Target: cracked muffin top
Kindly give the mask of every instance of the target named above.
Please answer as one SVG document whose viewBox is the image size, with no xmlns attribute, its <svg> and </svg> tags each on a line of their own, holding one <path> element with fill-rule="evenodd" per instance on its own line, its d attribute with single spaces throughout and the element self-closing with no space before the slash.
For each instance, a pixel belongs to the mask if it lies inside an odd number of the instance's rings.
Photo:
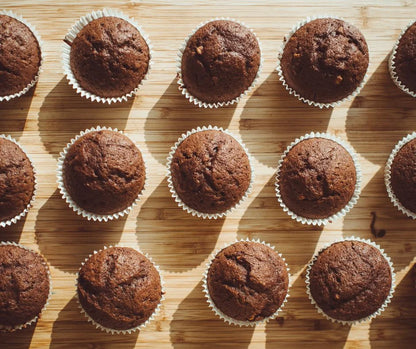
<svg viewBox="0 0 416 349">
<path fill-rule="evenodd" d="M 279 189 L 283 203 L 293 212 L 299 216 L 306 218 L 317 219 L 327 218 L 338 212 L 346 206 L 351 199 L 355 191 L 356 181 L 356 170 L 354 162 L 348 151 L 335 141 L 329 139 L 316 137 L 303 140 L 291 148 L 284 158 L 280 168 L 279 181 Z"/>
<path fill-rule="evenodd" d="M 144 162 L 140 151 L 128 137 L 118 132 L 109 130 L 91 131 L 80 137 L 69 148 L 65 157 L 63 167 L 63 180 L 65 188 L 71 198 L 78 206 L 87 211 L 98 214 L 112 214 L 122 211 L 130 206 L 136 199 L 143 189 L 146 175 Z"/>
<path fill-rule="evenodd" d="M 6 221 L 11 219 L 18 215 L 26 209 L 30 202 L 33 196 L 35 188 L 35 179 L 34 170 L 29 159 L 22 149 L 16 144 L 8 139 L 0 138 L 0 221 Z"/>
<path fill-rule="evenodd" d="M 225 20 L 218 20 L 207 23 L 197 30 L 189 39 L 183 53 L 181 65 L 182 79 L 185 87 L 191 94 L 202 102 L 213 103 L 230 101 L 238 97 L 251 86 L 257 74 L 260 64 L 260 47 L 254 34 L 247 28 L 236 22 Z"/>
<path fill-rule="evenodd" d="M 410 90 L 416 93 L 416 22 L 408 28 L 400 39 L 397 48 L 395 57 L 393 62 L 394 66 L 394 70 L 397 74 L 398 80 Z"/>
<path fill-rule="evenodd" d="M 160 275 L 152 262 L 139 252 L 132 248 L 126 247 L 112 247 L 100 251 L 91 256 L 79 270 L 77 290 L 80 303 L 89 316 L 96 322 L 106 328 L 118 330 L 126 330 L 134 328 L 146 322 L 153 314 L 161 300 L 162 294 L 162 289 Z"/>
<path fill-rule="evenodd" d="M 220 311 L 231 318 L 242 321 L 258 321 L 273 315 L 281 306 L 287 294 L 289 285 L 289 277 L 286 264 L 276 251 L 260 242 L 242 241 L 233 244 L 220 251 L 213 260 L 207 273 L 207 285 L 210 297 Z"/>
<path fill-rule="evenodd" d="M 0 245 L 0 330 L 5 330 L 25 324 L 33 319 L 40 314 L 48 299 L 50 287 L 48 268 L 44 259 L 39 254 L 21 247 L 12 245 Z"/>
<path fill-rule="evenodd" d="M 407 143 L 402 146 L 395 156 L 391 166 L 391 176 L 390 180 L 392 189 L 395 195 L 402 205 L 409 210 L 416 213 L 416 139 L 412 139 Z"/>
<path fill-rule="evenodd" d="M 21 91 L 25 88 L 34 80 L 38 73 L 41 60 L 41 53 L 39 44 L 36 38 L 30 29 L 23 23 L 9 16 L 0 14 L 0 96 L 5 96 L 12 95 Z"/>
<path fill-rule="evenodd" d="M 239 142 L 225 132 L 217 130 L 195 132 L 181 142 L 173 155 L 170 169 L 173 186 L 177 194 L 186 205 L 195 210 L 204 213 L 222 213 L 235 206 L 244 196 L 249 187 L 251 178 L 251 169 L 248 156 Z"/>
<path fill-rule="evenodd" d="M 371 245 L 360 241 L 341 241 L 333 244 L 320 253 L 311 268 L 309 277 L 311 295 L 319 307 L 330 317 L 344 321 L 353 321 L 362 319 L 374 313 L 382 306 L 389 295 L 392 283 L 391 269 L 388 262 L 378 249 Z"/>
<path fill-rule="evenodd" d="M 369 61 L 368 47 L 364 37 L 356 27 L 339 19 L 321 18 L 307 23 L 297 30 L 289 39 L 284 48 L 280 63 L 284 78 L 289 87 L 296 91 L 300 96 L 315 102 L 329 103 L 341 100 L 353 93 L 363 80 L 368 67 Z"/>
<path fill-rule="evenodd" d="M 120 97 L 133 91 L 140 83 L 148 71 L 150 56 L 149 49 L 146 42 L 138 30 L 126 20 L 115 17 L 102 17 L 88 23 L 77 35 L 73 42 L 69 43 L 71 47 L 70 56 L 70 65 L 73 73 L 80 86 L 87 91 L 101 97 Z"/>
</svg>

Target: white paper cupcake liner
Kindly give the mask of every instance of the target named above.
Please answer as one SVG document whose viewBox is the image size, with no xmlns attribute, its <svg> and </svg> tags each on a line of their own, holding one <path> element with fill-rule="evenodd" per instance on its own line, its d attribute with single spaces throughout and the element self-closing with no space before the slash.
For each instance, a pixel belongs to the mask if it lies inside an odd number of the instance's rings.
<svg viewBox="0 0 416 349">
<path fill-rule="evenodd" d="M 391 185 L 391 167 L 395 157 L 402 147 L 410 141 L 416 138 L 416 132 L 412 132 L 414 133 L 408 135 L 398 142 L 392 151 L 388 159 L 385 167 L 384 178 L 386 189 L 389 197 L 394 206 L 401 212 L 412 219 L 416 219 L 416 214 L 405 207 L 401 204 L 399 200 L 396 196 Z"/>
<path fill-rule="evenodd" d="M 187 132 L 186 134 L 182 134 L 171 150 L 167 159 L 167 180 L 169 189 L 171 194 L 178 206 L 187 212 L 191 214 L 200 218 L 209 219 L 215 219 L 222 218 L 226 216 L 231 212 L 235 210 L 248 196 L 251 193 L 254 181 L 254 173 L 253 162 L 252 158 L 245 145 L 234 135 L 230 132 L 221 128 L 214 126 L 209 125 L 209 126 L 198 127 Z M 244 150 L 247 155 L 250 164 L 251 174 L 251 178 L 249 186 L 243 197 L 242 197 L 238 203 L 226 211 L 218 213 L 208 213 L 200 212 L 190 207 L 183 202 L 176 192 L 173 183 L 170 170 L 171 164 L 175 153 L 177 148 L 186 138 L 195 133 L 208 130 L 214 130 L 223 132 L 232 137 L 239 143 Z"/>
<path fill-rule="evenodd" d="M 334 220 L 342 217 L 351 210 L 356 203 L 360 195 L 361 187 L 361 179 L 362 177 L 361 168 L 356 154 L 352 147 L 342 140 L 328 133 L 312 132 L 297 139 L 289 145 L 279 160 L 276 176 L 275 189 L 277 198 L 280 205 L 287 214 L 293 219 L 303 224 L 314 225 L 321 226 L 331 222 Z M 317 219 L 306 218 L 298 215 L 289 209 L 283 201 L 280 191 L 280 173 L 284 158 L 293 147 L 302 141 L 310 138 L 325 138 L 334 141 L 343 147 L 351 156 L 355 166 L 356 172 L 356 181 L 354 193 L 347 205 L 338 212 L 327 218 Z"/>
<path fill-rule="evenodd" d="M 291 279 L 290 270 L 286 263 L 285 258 L 281 254 L 276 251 L 285 263 L 289 278 L 288 283 L 288 287 L 286 295 L 284 300 L 279 308 L 271 315 L 261 320 L 255 321 L 243 321 L 234 319 L 229 316 L 225 314 L 216 306 L 209 293 L 207 282 L 208 273 L 212 263 L 215 258 L 219 252 L 228 247 L 236 243 L 241 242 L 252 242 L 262 244 L 274 250 L 275 250 L 275 247 L 259 239 L 251 239 L 248 238 L 244 239 L 236 239 L 234 242 L 225 244 L 222 248 L 218 249 L 213 253 L 211 254 L 209 262 L 207 263 L 205 271 L 203 275 L 203 291 L 207 300 L 208 305 L 214 312 L 217 316 L 221 318 L 224 322 L 242 327 L 243 326 L 255 326 L 269 321 L 276 318 L 278 314 L 282 309 L 287 302 L 290 295 L 289 295 Z"/>
<path fill-rule="evenodd" d="M 290 94 L 295 96 L 301 101 L 311 106 L 322 108 L 328 108 L 337 106 L 346 101 L 348 101 L 359 94 L 366 81 L 367 81 L 370 64 L 368 65 L 366 73 L 362 81 L 358 87 L 348 96 L 340 100 L 334 102 L 328 103 L 321 103 L 313 101 L 303 97 L 296 91 L 288 85 L 284 77 L 281 67 L 281 60 L 285 46 L 293 34 L 303 26 L 308 23 L 316 19 L 327 18 L 343 20 L 346 21 L 344 19 L 336 16 L 325 15 L 321 16 L 316 16 L 308 17 L 297 24 L 293 27 L 289 33 L 285 35 L 282 45 L 278 54 L 278 60 L 276 69 L 279 75 L 279 79 L 282 83 L 285 88 Z"/>
<path fill-rule="evenodd" d="M 43 46 L 40 35 L 36 30 L 34 26 L 29 23 L 21 16 L 16 14 L 11 11 L 7 10 L 0 10 L 0 15 L 6 15 L 15 19 L 21 22 L 28 27 L 33 34 L 37 41 L 39 46 L 40 54 L 40 59 L 39 68 L 37 74 L 31 82 L 22 90 L 18 92 L 11 95 L 5 96 L 0 96 L 0 102 L 4 101 L 8 101 L 14 98 L 20 97 L 29 91 L 37 82 L 39 78 L 39 75 L 42 70 L 42 66 L 44 57 L 42 46 Z"/>
<path fill-rule="evenodd" d="M 0 222 L 0 227 L 4 227 L 9 226 L 16 223 L 26 215 L 31 207 L 33 206 L 35 199 L 37 187 L 36 171 L 32 161 L 30 157 L 27 153 L 23 148 L 15 139 L 8 135 L 8 136 L 4 135 L 0 135 L 0 138 L 6 139 L 13 142 L 14 143 L 19 146 L 20 149 L 25 153 L 28 158 L 32 168 L 34 176 L 34 189 L 31 200 L 30 201 L 24 210 L 14 217 L 8 220 Z"/>
<path fill-rule="evenodd" d="M 128 214 L 132 208 L 136 206 L 145 191 L 148 172 L 146 165 L 146 159 L 143 153 L 137 145 L 135 141 L 130 138 L 127 134 L 115 128 L 97 126 L 80 132 L 78 135 L 69 142 L 60 154 L 57 165 L 57 178 L 58 188 L 64 200 L 66 201 L 70 208 L 79 215 L 90 220 L 102 222 L 102 221 L 106 222 L 110 220 L 118 219 Z M 63 176 L 65 158 L 70 147 L 81 137 L 90 132 L 100 131 L 103 130 L 107 130 L 117 132 L 129 138 L 134 143 L 141 154 L 143 159 L 145 171 L 145 181 L 142 189 L 135 200 L 130 206 L 119 212 L 111 214 L 102 215 L 87 211 L 80 207 L 71 197 L 65 188 Z"/>
<path fill-rule="evenodd" d="M 253 30 L 246 25 L 245 23 L 228 17 L 217 17 L 201 23 L 190 33 L 183 43 L 177 55 L 176 65 L 177 69 L 177 74 L 179 89 L 181 92 L 190 102 L 199 107 L 208 108 L 216 108 L 228 106 L 238 102 L 242 98 L 250 92 L 257 84 L 262 70 L 263 64 L 263 58 L 261 42 Z M 182 60 L 182 56 L 185 49 L 189 40 L 195 33 L 200 28 L 208 23 L 217 20 L 223 20 L 232 21 L 237 23 L 245 27 L 252 32 L 256 39 L 258 43 L 260 51 L 260 64 L 255 78 L 249 88 L 243 92 L 240 96 L 229 101 L 212 103 L 204 102 L 193 96 L 186 88 L 182 79 L 182 72 L 181 68 Z"/>
<path fill-rule="evenodd" d="M 373 241 L 352 236 L 347 238 L 341 239 L 331 243 L 326 244 L 311 260 L 307 265 L 306 274 L 306 292 L 312 304 L 316 307 L 317 311 L 321 314 L 327 319 L 335 323 L 340 323 L 344 325 L 352 325 L 367 321 L 381 314 L 385 309 L 391 301 L 394 292 L 395 284 L 395 275 L 393 265 L 390 258 L 386 254 L 383 249 L 375 243 Z M 391 271 L 392 282 L 390 291 L 385 301 L 382 305 L 377 311 L 370 315 L 364 318 L 358 320 L 352 321 L 345 321 L 333 318 L 326 314 L 317 304 L 313 298 L 310 291 L 310 281 L 309 277 L 312 266 L 315 262 L 320 253 L 330 246 L 336 243 L 344 241 L 358 241 L 366 243 L 378 249 L 388 263 Z"/>
<path fill-rule="evenodd" d="M 147 253 L 143 253 L 139 248 L 133 248 L 137 251 L 146 257 L 153 265 L 156 269 L 159 275 L 161 284 L 161 293 L 162 295 L 160 300 L 152 315 L 143 323 L 137 326 L 127 330 L 118 330 L 105 327 L 98 323 L 92 318 L 91 318 L 87 312 L 82 306 L 79 300 L 78 293 L 78 287 L 79 271 L 77 272 L 75 285 L 76 289 L 75 295 L 80 311 L 87 319 L 87 321 L 92 323 L 96 328 L 111 334 L 130 334 L 146 327 L 160 312 L 162 302 L 165 300 L 165 284 L 159 266 L 155 264 L 151 257 Z M 94 255 L 108 248 L 117 247 L 124 247 L 118 244 L 115 246 L 105 246 L 101 249 L 90 254 L 81 264 L 82 266 Z"/>
<path fill-rule="evenodd" d="M 389 65 L 388 65 L 391 78 L 397 87 L 403 91 L 404 92 L 413 97 L 416 97 L 416 92 L 412 91 L 403 84 L 399 79 L 397 74 L 395 70 L 395 62 L 394 62 L 396 55 L 398 46 L 400 41 L 402 37 L 409 27 L 413 25 L 415 22 L 415 20 L 412 20 L 402 31 L 397 40 L 392 50 L 392 52 L 389 58 Z"/>
<path fill-rule="evenodd" d="M 74 24 L 65 37 L 62 56 L 64 73 L 68 79 L 69 83 L 76 91 L 80 95 L 92 101 L 111 104 L 112 103 L 126 101 L 132 96 L 137 94 L 144 81 L 148 79 L 153 62 L 152 61 L 153 58 L 152 45 L 148 36 L 136 22 L 123 13 L 117 10 L 104 8 L 103 10 L 94 11 L 82 17 Z M 120 97 L 100 97 L 82 88 L 75 77 L 70 66 L 70 57 L 71 47 L 68 42 L 72 43 L 80 31 L 89 23 L 101 17 L 118 17 L 128 22 L 138 30 L 145 41 L 149 49 L 149 59 L 148 70 L 139 85 L 132 91 Z"/>
<path fill-rule="evenodd" d="M 14 242 L 4 241 L 0 241 L 0 245 L 7 245 L 16 246 L 36 254 L 41 256 L 43 260 L 43 265 L 46 267 L 49 281 L 49 293 L 45 304 L 38 315 L 24 324 L 16 326 L 4 326 L 0 325 L 0 332 L 12 332 L 23 329 L 31 325 L 37 321 L 48 306 L 50 299 L 52 295 L 52 281 L 50 273 L 50 269 L 47 261 L 45 257 L 41 254 L 31 249 L 30 249 L 23 245 Z"/>
</svg>

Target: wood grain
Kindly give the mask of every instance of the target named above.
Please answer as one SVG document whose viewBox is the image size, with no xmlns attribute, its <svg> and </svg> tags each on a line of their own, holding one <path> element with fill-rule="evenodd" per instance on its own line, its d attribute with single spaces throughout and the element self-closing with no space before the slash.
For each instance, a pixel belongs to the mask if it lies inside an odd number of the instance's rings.
<svg viewBox="0 0 416 349">
<path fill-rule="evenodd" d="M 416 338 L 416 293 L 411 283 L 410 268 L 416 261 L 416 223 L 400 214 L 390 203 L 383 184 L 383 167 L 392 148 L 399 139 L 416 129 L 416 102 L 396 88 L 390 80 L 387 69 L 387 57 L 402 27 L 410 21 L 416 10 L 415 1 L 314 1 L 201 1 L 189 0 L 167 1 L 2 1 L 1 5 L 22 15 L 38 29 L 44 42 L 45 64 L 36 88 L 20 99 L 0 104 L 0 132 L 13 135 L 25 147 L 32 157 L 38 172 L 39 192 L 34 207 L 22 222 L 0 231 L 1 240 L 13 240 L 27 245 L 43 253 L 51 263 L 54 291 L 50 304 L 37 325 L 17 333 L 0 335 L 0 348 L 176 348 L 322 348 L 413 348 Z M 105 224 L 89 222 L 74 214 L 57 194 L 55 176 L 57 156 L 69 139 L 82 130 L 97 125 L 116 127 L 125 131 L 137 141 L 146 157 L 149 174 L 148 186 L 139 206 L 125 219 Z M 83 100 L 70 88 L 62 74 L 61 61 L 61 42 L 69 27 L 82 15 L 104 7 L 118 8 L 136 19 L 149 35 L 154 46 L 154 65 L 150 77 L 134 100 L 109 107 Z M 307 106 L 287 94 L 274 71 L 277 52 L 283 37 L 297 22 L 307 15 L 330 14 L 342 16 L 362 30 L 369 44 L 371 64 L 368 81 L 358 97 L 332 110 L 321 110 Z M 325 244 L 343 236 L 373 237 L 370 232 L 371 210 L 379 215 L 375 227 L 386 229 L 388 233 L 377 241 L 393 259 L 397 272 L 397 289 L 392 303 L 382 315 L 370 322 L 349 327 L 333 324 L 320 316 L 309 302 L 305 292 L 304 267 L 315 251 Z M 209 221 L 195 219 L 179 209 L 169 195 L 165 178 L 165 160 L 170 147 L 185 130 L 208 124 L 226 127 L 242 138 L 254 157 L 256 177 L 253 193 L 241 207 L 224 220 Z M 311 131 L 329 131 L 348 141 L 359 154 L 364 177 L 362 194 L 356 206 L 346 217 L 323 228 L 303 226 L 294 222 L 280 209 L 274 196 L 273 178 L 278 159 L 286 146 L 295 138 Z M 163 271 L 167 292 L 161 315 L 148 327 L 139 333 L 125 336 L 109 335 L 94 329 L 79 312 L 74 296 L 75 274 L 84 258 L 95 249 L 116 243 L 129 246 L 138 246 L 153 257 Z M 243 21 L 253 28 L 262 42 L 265 61 L 260 83 L 254 91 L 236 106 L 217 110 L 198 109 L 186 101 L 177 90 L 175 66 L 176 53 L 186 35 L 200 22 L 218 16 L 230 16 Z M 201 289 L 201 275 L 210 253 L 227 242 L 246 237 L 259 238 L 275 245 L 286 257 L 294 277 L 290 301 L 277 320 L 254 329 L 230 327 L 214 316 L 205 303 Z"/>
</svg>

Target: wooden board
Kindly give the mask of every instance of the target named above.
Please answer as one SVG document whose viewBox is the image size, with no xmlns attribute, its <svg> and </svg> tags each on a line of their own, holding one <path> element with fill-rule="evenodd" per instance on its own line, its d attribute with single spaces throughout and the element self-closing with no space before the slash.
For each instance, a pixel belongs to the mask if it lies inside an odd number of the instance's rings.
<svg viewBox="0 0 416 349">
<path fill-rule="evenodd" d="M 416 293 L 411 284 L 410 268 L 416 260 L 416 223 L 400 214 L 389 202 L 383 182 L 383 168 L 389 153 L 397 141 L 416 128 L 416 101 L 398 90 L 390 80 L 387 69 L 387 57 L 401 29 L 415 15 L 416 5 L 414 1 L 340 1 L 244 1 L 240 0 L 214 1 L 181 0 L 175 1 L 42 1 L 2 0 L 1 6 L 21 14 L 38 29 L 44 42 L 45 64 L 36 88 L 23 98 L 0 104 L 0 133 L 10 134 L 22 143 L 33 158 L 38 174 L 39 190 L 34 207 L 22 222 L 0 231 L 0 239 L 20 242 L 43 253 L 51 263 L 54 292 L 48 308 L 37 325 L 13 334 L 0 335 L 0 348 L 113 348 L 120 349 L 143 348 L 320 348 L 324 346 L 339 348 L 412 348 L 416 339 Z M 134 100 L 109 107 L 84 100 L 68 86 L 61 69 L 61 42 L 69 27 L 82 15 L 105 6 L 118 8 L 136 19 L 148 33 L 154 45 L 154 65 L 150 77 Z M 308 107 L 287 94 L 274 71 L 277 52 L 283 37 L 295 23 L 307 15 L 330 14 L 342 16 L 362 30 L 369 44 L 371 64 L 368 81 L 358 97 L 334 109 L 324 110 Z M 124 219 L 106 224 L 89 222 L 74 214 L 61 199 L 56 188 L 55 171 L 58 154 L 70 139 L 82 130 L 97 125 L 116 127 L 125 131 L 135 139 L 145 154 L 149 171 L 148 185 L 141 203 Z M 386 236 L 376 240 L 392 258 L 397 271 L 397 287 L 393 302 L 382 315 L 371 322 L 349 327 L 333 324 L 316 313 L 305 294 L 304 265 L 322 245 L 344 236 L 372 237 L 370 232 L 371 210 L 379 215 L 375 227 L 387 229 Z M 241 207 L 225 219 L 213 221 L 196 219 L 179 209 L 169 195 L 165 178 L 165 159 L 170 147 L 185 130 L 208 124 L 226 127 L 240 136 L 254 156 L 256 177 L 253 193 Z M 275 167 L 283 150 L 293 139 L 311 131 L 330 131 L 348 142 L 359 152 L 363 175 L 363 191 L 357 205 L 346 217 L 323 228 L 303 226 L 290 220 L 277 204 L 273 187 Z M 139 333 L 124 336 L 110 335 L 94 329 L 79 312 L 74 296 L 75 271 L 92 250 L 118 243 L 138 247 L 150 254 L 162 269 L 167 291 L 161 314 L 152 324 Z M 198 109 L 183 98 L 177 90 L 175 64 L 176 53 L 184 38 L 200 22 L 217 16 L 229 16 L 244 21 L 256 31 L 263 45 L 264 67 L 258 87 L 236 106 L 215 110 Z M 205 303 L 201 289 L 201 275 L 210 253 L 227 242 L 246 237 L 259 238 L 275 245 L 286 257 L 293 275 L 290 300 L 278 319 L 255 329 L 229 326 L 214 316 Z"/>
</svg>

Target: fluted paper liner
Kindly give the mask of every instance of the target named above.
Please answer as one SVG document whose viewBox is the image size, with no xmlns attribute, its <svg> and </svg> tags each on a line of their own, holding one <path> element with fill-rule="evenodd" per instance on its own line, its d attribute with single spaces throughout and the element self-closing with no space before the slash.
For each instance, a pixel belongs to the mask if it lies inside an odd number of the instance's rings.
<svg viewBox="0 0 416 349">
<path fill-rule="evenodd" d="M 356 203 L 359 197 L 361 189 L 361 179 L 362 175 L 361 170 L 356 153 L 346 142 L 328 133 L 312 132 L 297 139 L 289 145 L 279 160 L 276 176 L 275 189 L 277 198 L 280 205 L 287 214 L 293 219 L 304 224 L 321 226 L 331 222 L 334 220 L 342 217 L 351 210 Z M 322 138 L 331 140 L 342 146 L 351 156 L 356 170 L 356 183 L 354 192 L 350 200 L 346 205 L 346 206 L 339 211 L 328 218 L 318 219 L 313 219 L 300 216 L 290 210 L 286 205 L 281 197 L 279 180 L 281 167 L 284 159 L 290 150 L 301 141 L 312 138 Z"/>
<path fill-rule="evenodd" d="M 38 315 L 24 324 L 16 326 L 4 326 L 0 325 L 0 332 L 12 332 L 23 329 L 31 325 L 37 321 L 48 306 L 52 293 L 52 283 L 49 266 L 47 261 L 45 257 L 41 254 L 23 245 L 14 242 L 4 241 L 0 241 L 0 245 L 7 245 L 16 246 L 41 256 L 43 260 L 43 264 L 47 271 L 49 282 L 49 293 L 45 304 Z"/>
<path fill-rule="evenodd" d="M 94 11 L 82 17 L 74 24 L 65 37 L 62 50 L 63 50 L 62 56 L 64 73 L 66 76 L 70 85 L 75 89 L 78 94 L 92 101 L 111 104 L 112 103 L 126 101 L 131 97 L 137 94 L 146 79 L 147 80 L 151 69 L 153 56 L 152 45 L 148 36 L 138 24 L 132 19 L 123 13 L 117 10 L 104 8 L 104 10 Z M 148 69 L 145 75 L 139 84 L 135 89 L 124 95 L 119 97 L 102 97 L 85 90 L 78 82 L 73 73 L 70 66 L 70 57 L 71 47 L 67 42 L 73 42 L 73 41 L 81 30 L 89 23 L 101 17 L 118 17 L 128 22 L 137 29 L 145 41 L 149 49 L 149 60 Z"/>
<path fill-rule="evenodd" d="M 286 266 L 288 274 L 288 287 L 286 295 L 284 300 L 278 309 L 271 315 L 261 320 L 253 321 L 245 321 L 237 320 L 225 314 L 216 306 L 209 293 L 207 282 L 207 278 L 209 270 L 213 261 L 216 257 L 219 252 L 228 247 L 236 243 L 241 242 L 250 242 L 262 244 L 274 250 L 275 250 L 275 247 L 259 239 L 251 239 L 248 238 L 244 239 L 238 239 L 231 243 L 227 243 L 221 248 L 216 250 L 210 257 L 210 259 L 206 266 L 206 269 L 203 275 L 203 291 L 207 300 L 209 306 L 214 312 L 217 316 L 221 318 L 224 322 L 242 327 L 243 326 L 255 326 L 263 323 L 267 323 L 268 321 L 276 318 L 283 307 L 288 300 L 289 297 L 290 283 L 291 276 L 289 267 L 288 267 L 284 257 L 279 253 L 275 251 L 283 260 Z"/>
<path fill-rule="evenodd" d="M 395 157 L 402 147 L 410 141 L 416 138 L 416 132 L 412 132 L 414 133 L 408 135 L 398 142 L 392 151 L 390 155 L 386 164 L 385 169 L 384 177 L 386 189 L 389 197 L 394 206 L 401 212 L 411 218 L 416 220 L 416 213 L 411 211 L 402 205 L 398 198 L 396 196 L 393 190 L 391 183 L 391 167 Z"/>
<path fill-rule="evenodd" d="M 285 35 L 282 45 L 278 54 L 278 60 L 276 69 L 279 75 L 279 79 L 282 83 L 285 88 L 290 94 L 295 96 L 301 101 L 311 106 L 322 108 L 328 108 L 337 106 L 346 101 L 348 101 L 359 94 L 362 88 L 367 80 L 368 76 L 368 72 L 370 64 L 368 65 L 366 73 L 359 86 L 348 96 L 340 100 L 329 103 L 322 103 L 313 101 L 303 97 L 295 90 L 288 85 L 284 77 L 281 66 L 281 60 L 285 46 L 293 34 L 303 26 L 308 23 L 314 20 L 319 19 L 326 18 L 337 19 L 342 20 L 346 22 L 344 19 L 336 16 L 323 15 L 321 16 L 314 16 L 308 17 L 297 24 L 293 27 L 289 33 Z"/>
<path fill-rule="evenodd" d="M 161 297 L 159 303 L 155 309 L 152 315 L 143 323 L 137 326 L 127 330 L 118 330 L 105 327 L 100 324 L 90 317 L 86 310 L 82 306 L 79 300 L 78 293 L 78 286 L 79 270 L 76 276 L 76 282 L 75 284 L 76 290 L 75 294 L 81 314 L 83 314 L 87 319 L 87 321 L 92 323 L 96 328 L 111 334 L 130 334 L 144 328 L 159 314 L 162 303 L 165 299 L 164 293 L 165 295 L 164 283 L 159 266 L 154 263 L 152 259 L 147 253 L 143 253 L 140 249 L 131 247 L 141 254 L 147 258 L 153 265 L 159 274 L 161 286 Z M 130 247 L 128 246 L 121 246 L 119 245 L 113 246 L 105 246 L 101 249 L 97 251 L 94 250 L 93 254 L 91 254 L 81 263 L 81 267 L 94 255 L 108 248 L 117 247 Z"/>
<path fill-rule="evenodd" d="M 25 209 L 14 217 L 8 220 L 0 222 L 0 227 L 4 227 L 9 226 L 12 224 L 14 224 L 21 219 L 28 213 L 29 209 L 33 206 L 35 199 L 37 187 L 36 172 L 33 162 L 29 156 L 19 143 L 13 138 L 9 135 L 8 136 L 4 135 L 0 135 L 0 138 L 2 138 L 10 141 L 14 143 L 19 146 L 19 147 L 25 154 L 28 158 L 32 168 L 34 176 L 34 189 L 31 200 L 30 201 L 27 205 Z"/>
<path fill-rule="evenodd" d="M 146 160 L 144 154 L 137 145 L 135 141 L 130 138 L 127 134 L 115 128 L 97 126 L 80 132 L 78 135 L 69 142 L 60 154 L 57 165 L 57 178 L 58 188 L 63 198 L 74 212 L 89 220 L 98 221 L 107 221 L 120 218 L 129 213 L 134 206 L 136 206 L 145 190 L 147 178 L 147 173 Z M 145 181 L 142 189 L 133 203 L 122 211 L 112 214 L 102 215 L 87 211 L 80 207 L 71 197 L 65 188 L 63 176 L 65 158 L 70 147 L 81 137 L 91 132 L 102 131 L 100 130 L 105 130 L 117 132 L 129 138 L 135 145 L 140 152 L 144 163 L 145 175 Z"/>
<path fill-rule="evenodd" d="M 5 96 L 0 96 L 0 102 L 4 101 L 8 101 L 14 98 L 20 97 L 29 91 L 37 82 L 39 78 L 39 75 L 42 70 L 43 59 L 44 57 L 42 48 L 43 44 L 41 38 L 39 34 L 36 30 L 34 26 L 29 23 L 21 16 L 16 14 L 11 11 L 7 10 L 0 10 L 0 15 L 6 15 L 15 19 L 21 22 L 28 27 L 36 39 L 38 43 L 40 54 L 40 59 L 38 71 L 34 78 L 25 88 L 18 92 L 11 95 Z"/>
<path fill-rule="evenodd" d="M 390 75 L 392 79 L 396 86 L 404 92 L 413 97 L 416 97 L 416 91 L 413 91 L 408 88 L 400 81 L 396 71 L 395 70 L 395 62 L 394 62 L 396 55 L 398 46 L 400 41 L 402 37 L 410 26 L 412 26 L 415 22 L 415 20 L 412 20 L 402 31 L 397 40 L 392 50 L 392 52 L 389 58 L 389 64 L 388 64 Z"/>
<path fill-rule="evenodd" d="M 184 41 L 177 55 L 176 65 L 177 69 L 177 82 L 179 86 L 179 89 L 181 92 L 190 102 L 199 107 L 208 108 L 216 108 L 228 106 L 238 102 L 242 98 L 246 95 L 257 85 L 261 72 L 263 64 L 263 60 L 262 49 L 261 43 L 254 31 L 250 28 L 243 22 L 227 17 L 217 17 L 201 23 L 192 31 Z M 252 32 L 256 39 L 258 43 L 260 51 L 260 62 L 258 70 L 255 78 L 250 86 L 242 93 L 237 97 L 229 101 L 212 103 L 204 102 L 193 96 L 186 88 L 182 79 L 182 69 L 181 71 L 182 56 L 185 49 L 189 40 L 195 33 L 199 29 L 208 23 L 213 22 L 211 21 L 224 20 L 235 22 L 245 27 Z"/>
<path fill-rule="evenodd" d="M 335 323 L 340 323 L 344 325 L 352 325 L 367 321 L 381 314 L 385 309 L 391 301 L 394 292 L 395 282 L 395 275 L 393 265 L 390 258 L 386 254 L 382 248 L 375 243 L 373 241 L 352 236 L 352 237 L 345 238 L 331 243 L 326 244 L 311 260 L 307 265 L 306 274 L 306 292 L 312 304 L 316 307 L 317 311 L 321 314 L 327 319 Z M 339 242 L 343 242 L 344 241 L 358 241 L 366 243 L 378 249 L 388 263 L 391 271 L 391 275 L 392 279 L 390 292 L 385 301 L 382 305 L 377 311 L 370 315 L 364 318 L 358 320 L 350 321 L 346 321 L 333 318 L 326 314 L 317 304 L 313 298 L 310 291 L 310 280 L 309 278 L 312 265 L 315 263 L 320 253 L 332 245 Z"/>
<path fill-rule="evenodd" d="M 200 218 L 216 219 L 224 217 L 237 208 L 247 197 L 251 193 L 254 180 L 254 173 L 253 162 L 251 156 L 246 147 L 238 138 L 229 131 L 219 127 L 209 125 L 209 126 L 198 127 L 189 131 L 182 135 L 171 149 L 171 150 L 167 159 L 167 176 L 168 186 L 171 194 L 178 206 L 187 212 L 191 214 Z M 234 138 L 241 146 L 247 155 L 249 161 L 251 172 L 251 178 L 249 186 L 243 197 L 241 198 L 239 202 L 225 212 L 215 213 L 208 213 L 200 212 L 190 207 L 184 203 L 176 192 L 173 183 L 170 169 L 173 157 L 175 153 L 177 148 L 186 138 L 195 133 L 208 130 L 214 130 L 223 132 L 228 135 Z"/>
</svg>

